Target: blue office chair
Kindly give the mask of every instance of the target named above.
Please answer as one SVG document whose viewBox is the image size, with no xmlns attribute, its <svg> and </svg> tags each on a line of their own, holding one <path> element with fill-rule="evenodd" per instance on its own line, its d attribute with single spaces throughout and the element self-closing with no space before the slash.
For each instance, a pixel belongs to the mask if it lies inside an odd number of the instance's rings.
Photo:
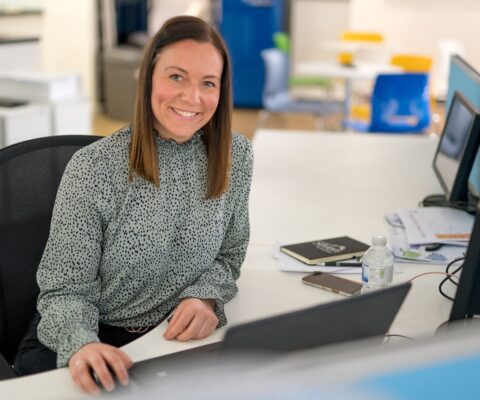
<svg viewBox="0 0 480 400">
<path fill-rule="evenodd" d="M 357 131 L 370 132 L 399 133 L 423 133 L 425 129 L 429 127 L 431 114 L 428 87 L 428 75 L 423 73 L 402 73 L 398 74 L 382 74 L 377 77 L 375 84 L 371 101 L 371 121 L 368 123 L 357 121 L 346 121 L 346 127 Z"/>
<path fill-rule="evenodd" d="M 289 92 L 289 78 L 290 74 L 289 67 L 289 57 L 287 53 L 275 48 L 270 48 L 262 51 L 261 55 L 264 61 L 265 67 L 265 83 L 263 91 L 262 101 L 264 109 L 261 115 L 261 119 L 266 119 L 271 112 L 292 112 L 311 113 L 316 116 L 317 124 L 320 125 L 322 117 L 327 115 L 341 112 L 342 108 L 341 103 L 332 101 L 314 100 L 299 100 L 292 98 Z"/>
</svg>

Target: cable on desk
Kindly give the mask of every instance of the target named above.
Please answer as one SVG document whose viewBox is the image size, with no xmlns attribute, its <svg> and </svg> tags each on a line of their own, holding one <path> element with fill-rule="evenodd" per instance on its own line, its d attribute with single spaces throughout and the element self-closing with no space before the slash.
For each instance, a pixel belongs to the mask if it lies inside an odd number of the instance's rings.
<svg viewBox="0 0 480 400">
<path fill-rule="evenodd" d="M 446 267 L 446 268 L 445 272 L 455 274 L 462 269 L 463 265 L 463 264 L 452 272 L 450 272 L 450 267 L 454 264 L 465 259 L 465 257 L 460 257 L 451 261 Z M 450 276 L 446 279 L 448 280 L 455 285 L 458 285 L 458 283 L 452 280 Z"/>
<path fill-rule="evenodd" d="M 452 273 L 440 272 L 425 272 L 427 273 L 422 273 L 417 275 L 413 277 L 407 281 L 408 283 L 411 282 L 416 279 L 422 276 L 429 275 L 437 274 L 438 275 L 446 275 L 450 277 L 452 276 L 456 276 L 456 275 Z M 449 277 L 445 278 L 448 279 L 448 278 Z"/>
<path fill-rule="evenodd" d="M 429 272 L 418 274 L 407 281 L 410 282 L 422 276 L 429 275 L 447 275 L 440 283 L 438 288 L 441 295 L 449 300 L 453 301 L 454 299 L 446 294 L 442 289 L 443 284 L 448 281 L 452 282 L 453 284 L 458 285 L 458 282 L 452 281 L 452 277 L 460 278 L 456 274 L 464 267 L 462 265 L 456 268 L 453 272 L 449 272 L 451 266 L 455 263 L 464 260 L 465 256 L 461 258 L 458 258 L 453 260 L 448 264 L 446 268 L 446 272 Z"/>
<path fill-rule="evenodd" d="M 452 276 L 456 276 L 458 280 L 458 277 L 455 275 L 463 268 L 463 264 L 458 267 L 452 272 L 450 272 L 450 267 L 457 262 L 461 261 L 465 259 L 465 257 L 461 257 L 453 260 L 447 265 L 445 272 L 449 275 L 440 282 L 438 289 L 441 295 L 446 298 L 452 301 L 454 300 L 451 296 L 447 295 L 442 289 L 444 284 L 448 281 L 452 283 L 456 286 L 458 286 L 458 282 L 456 282 L 452 280 Z"/>
</svg>

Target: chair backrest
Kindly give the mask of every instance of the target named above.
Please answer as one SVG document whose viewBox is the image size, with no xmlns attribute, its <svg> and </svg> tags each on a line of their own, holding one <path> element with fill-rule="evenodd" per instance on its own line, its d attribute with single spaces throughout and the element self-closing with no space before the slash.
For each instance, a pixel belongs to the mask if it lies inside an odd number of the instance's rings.
<svg viewBox="0 0 480 400">
<path fill-rule="evenodd" d="M 430 105 L 428 87 L 428 78 L 427 74 L 409 74 L 382 74 L 377 77 L 372 97 L 372 107 L 370 132 L 409 133 L 420 133 L 430 125 Z"/>
<path fill-rule="evenodd" d="M 432 57 L 422 55 L 412 54 L 397 54 L 392 56 L 391 61 L 391 65 L 397 66 L 401 68 L 406 72 L 422 73 L 426 73 L 431 70 L 433 61 Z"/>
<path fill-rule="evenodd" d="M 284 32 L 275 32 L 273 35 L 273 40 L 275 48 L 276 48 L 282 51 L 287 54 L 290 54 L 291 50 L 291 43 L 290 36 L 288 33 Z"/>
<path fill-rule="evenodd" d="M 343 41 L 364 42 L 381 43 L 385 40 L 382 34 L 377 32 L 361 31 L 346 31 L 341 34 L 340 39 Z"/>
<path fill-rule="evenodd" d="M 15 144 L 0 150 L 0 351 L 8 361 L 12 364 L 14 355 L 30 321 L 36 309 L 36 302 L 39 290 L 36 281 L 36 272 L 49 234 L 50 224 L 54 202 L 59 184 L 65 168 L 74 153 L 81 148 L 99 139 L 98 136 L 71 135 L 39 138 Z"/>
<path fill-rule="evenodd" d="M 263 90 L 263 94 L 264 98 L 284 92 L 287 92 L 289 87 L 289 57 L 287 53 L 275 48 L 270 48 L 261 51 L 261 55 L 264 61 L 265 69 L 265 82 Z"/>
</svg>

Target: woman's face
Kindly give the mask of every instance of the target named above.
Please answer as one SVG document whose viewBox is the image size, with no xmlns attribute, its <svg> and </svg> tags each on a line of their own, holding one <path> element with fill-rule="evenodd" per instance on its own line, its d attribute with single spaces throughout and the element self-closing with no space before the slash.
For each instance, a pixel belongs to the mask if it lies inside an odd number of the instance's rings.
<svg viewBox="0 0 480 400">
<path fill-rule="evenodd" d="M 221 78 L 223 66 L 223 59 L 215 47 L 209 43 L 202 43 L 191 40 L 184 40 L 165 47 L 157 57 L 152 76 L 152 85 L 151 102 L 154 119 L 154 127 L 162 138 L 166 140 L 173 140 L 179 144 L 187 141 L 213 117 L 219 101 Z"/>
</svg>

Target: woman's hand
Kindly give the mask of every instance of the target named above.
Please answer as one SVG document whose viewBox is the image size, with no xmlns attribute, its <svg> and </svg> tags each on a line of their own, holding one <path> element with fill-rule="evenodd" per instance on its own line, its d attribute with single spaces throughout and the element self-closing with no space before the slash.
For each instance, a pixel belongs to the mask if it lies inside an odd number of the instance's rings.
<svg viewBox="0 0 480 400">
<path fill-rule="evenodd" d="M 218 325 L 219 321 L 214 311 L 215 301 L 210 299 L 187 298 L 182 301 L 175 310 L 173 316 L 163 337 L 168 340 L 172 339 L 176 339 L 180 341 L 187 341 L 193 339 L 201 339 L 207 337 L 213 333 Z"/>
<path fill-rule="evenodd" d="M 127 385 L 129 381 L 128 376 L 128 369 L 132 366 L 132 362 L 130 358 L 127 354 L 115 347 L 104 343 L 90 343 L 80 348 L 69 360 L 69 369 L 74 382 L 85 391 L 91 394 L 96 395 L 100 394 L 100 389 L 94 379 L 93 372 L 100 382 L 107 391 L 112 391 L 115 387 L 113 372 L 123 386 Z"/>
</svg>

